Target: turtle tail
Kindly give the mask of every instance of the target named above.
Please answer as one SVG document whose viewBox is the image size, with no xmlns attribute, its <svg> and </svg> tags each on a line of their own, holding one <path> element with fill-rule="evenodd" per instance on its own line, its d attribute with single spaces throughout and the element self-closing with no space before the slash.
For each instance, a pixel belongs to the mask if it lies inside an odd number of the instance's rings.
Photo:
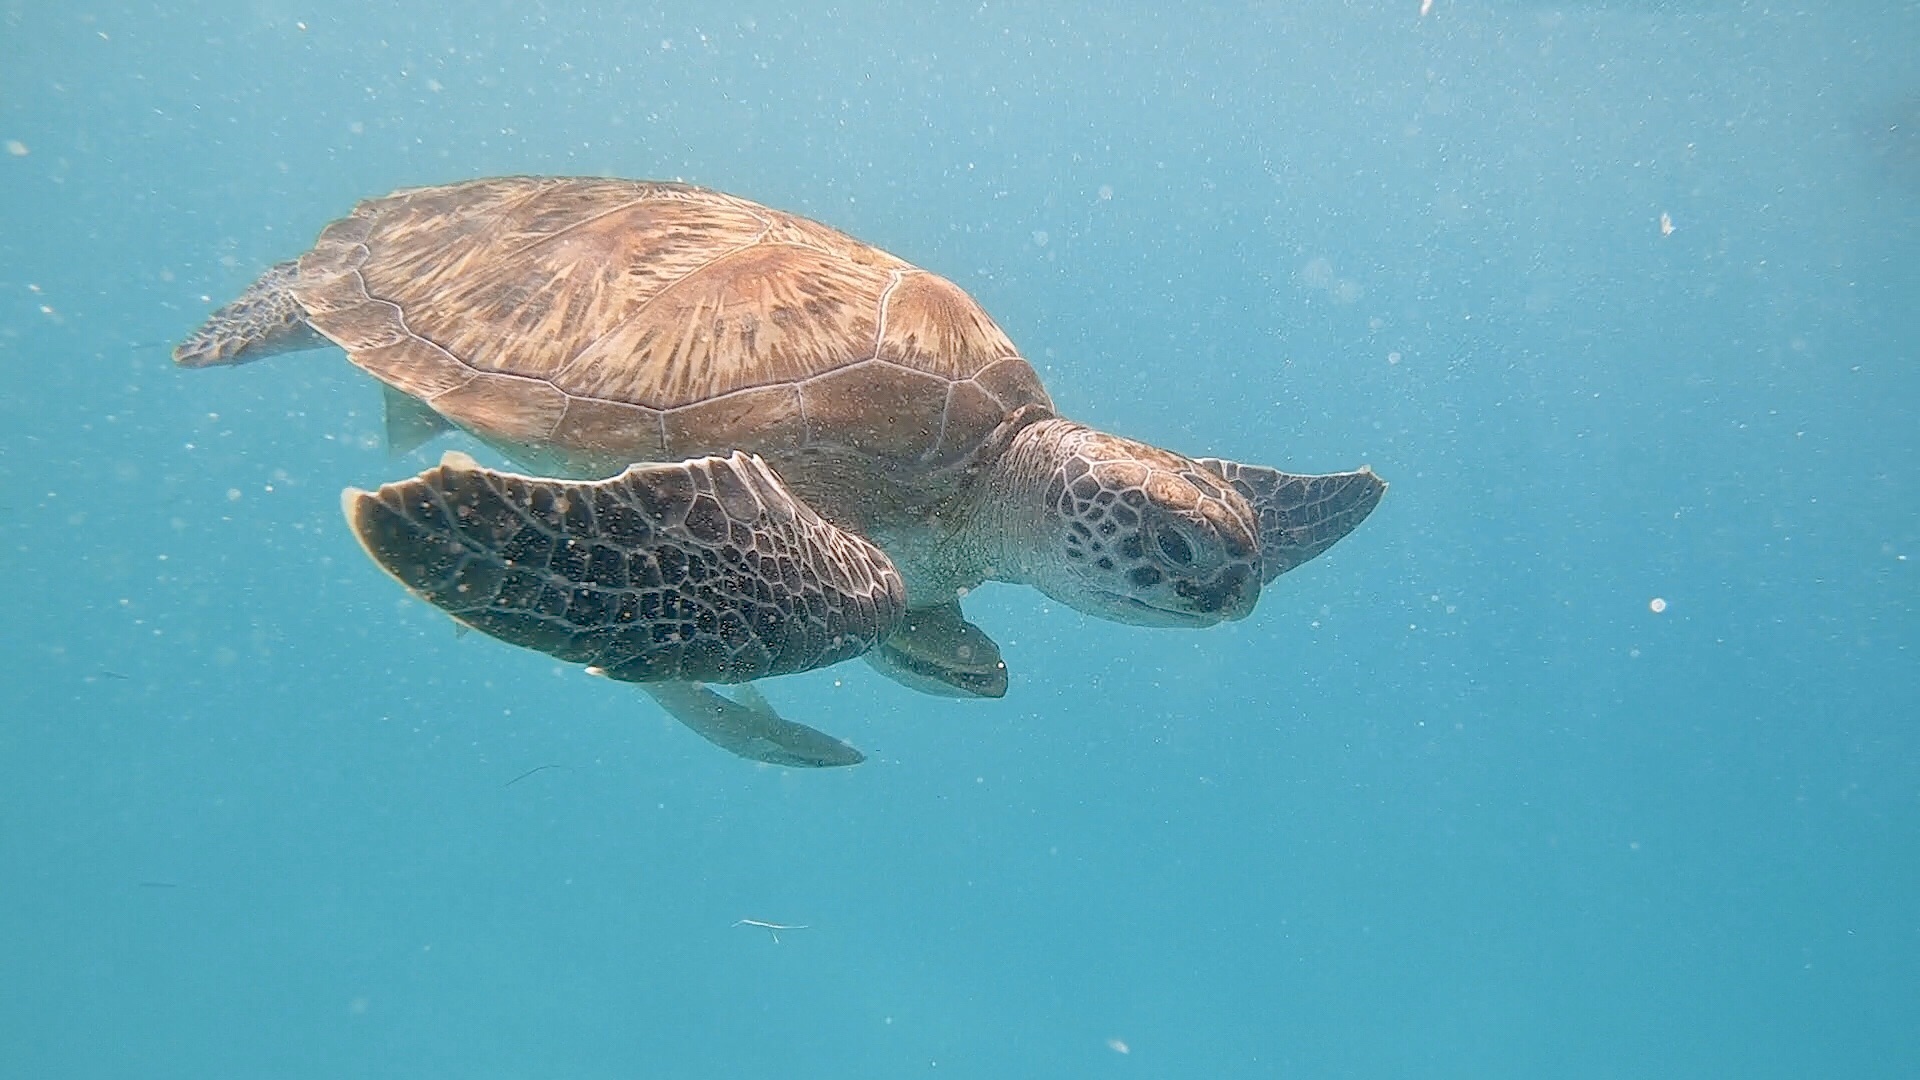
<svg viewBox="0 0 1920 1080">
<path fill-rule="evenodd" d="M 191 368 L 239 364 L 281 353 L 322 347 L 330 343 L 309 325 L 306 313 L 290 289 L 299 269 L 296 260 L 276 264 L 234 300 L 210 315 L 200 328 L 173 349 L 172 356 L 176 365 Z"/>
</svg>

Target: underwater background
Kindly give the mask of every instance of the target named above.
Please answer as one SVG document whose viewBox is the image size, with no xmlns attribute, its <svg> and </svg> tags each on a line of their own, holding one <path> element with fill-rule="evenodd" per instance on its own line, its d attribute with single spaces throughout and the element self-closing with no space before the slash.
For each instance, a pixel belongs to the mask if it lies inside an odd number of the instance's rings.
<svg viewBox="0 0 1920 1080">
<path fill-rule="evenodd" d="M 1912 1077 L 1920 1073 L 1920 3 L 1463 1 L 1079 4 L 50 3 L 0 0 L 0 765 L 0 1077 Z M 957 281 L 996 316 L 1071 418 L 1168 447 L 1319 473 L 1371 464 L 1393 487 L 1373 517 L 1328 554 L 1272 584 L 1251 619 L 1199 633 L 1115 626 L 1006 585 L 979 590 L 968 612 L 1003 645 L 1013 688 L 999 703 L 933 700 L 851 665 L 765 684 L 776 706 L 869 752 L 859 768 L 808 772 L 749 765 L 693 737 L 635 690 L 452 628 L 366 561 L 339 517 L 338 491 L 411 475 L 461 438 L 388 459 L 376 385 L 330 350 L 204 373 L 174 370 L 166 347 L 364 196 L 502 172 L 682 178 L 821 219 Z"/>
</svg>

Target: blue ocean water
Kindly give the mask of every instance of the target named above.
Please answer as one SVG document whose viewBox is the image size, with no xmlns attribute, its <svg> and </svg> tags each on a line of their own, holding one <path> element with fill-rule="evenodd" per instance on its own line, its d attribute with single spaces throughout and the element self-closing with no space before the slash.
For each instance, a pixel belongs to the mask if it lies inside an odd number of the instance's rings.
<svg viewBox="0 0 1920 1080">
<path fill-rule="evenodd" d="M 0 646 L 0 1077 L 1912 1077 L 1920 1070 L 1920 580 L 1920 4 L 1451 0 L 1308 4 L 734 5 L 0 3 L 0 545 L 8 571 Z M 388 460 L 375 385 L 331 351 L 215 371 L 175 371 L 165 347 L 363 196 L 501 172 L 683 178 L 817 217 L 958 281 L 996 315 L 1073 418 L 1178 449 L 1319 472 L 1370 464 L 1394 485 L 1375 516 L 1328 554 L 1273 584 L 1249 620 L 1198 633 L 1107 625 L 1011 586 L 980 589 L 969 611 L 1003 646 L 1014 684 L 1003 702 L 950 702 L 911 694 L 856 664 L 766 684 L 777 707 L 869 751 L 860 768 L 802 773 L 745 764 L 692 737 L 635 691 L 452 628 L 369 565 L 340 520 L 336 493 L 424 468 L 444 446 Z M 775 937 L 738 919 L 805 925 Z"/>
</svg>

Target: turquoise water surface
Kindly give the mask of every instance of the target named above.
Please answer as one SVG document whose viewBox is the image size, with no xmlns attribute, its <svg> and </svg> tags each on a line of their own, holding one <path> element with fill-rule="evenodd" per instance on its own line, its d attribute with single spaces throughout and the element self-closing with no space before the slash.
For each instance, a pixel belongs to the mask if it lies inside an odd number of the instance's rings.
<svg viewBox="0 0 1920 1080">
<path fill-rule="evenodd" d="M 1299 3 L 702 5 L 0 2 L 0 542 L 7 574 L 0 653 L 0 1077 L 1889 1077 L 1920 1076 L 1920 4 L 1463 0 Z M 637 691 L 452 628 L 368 563 L 340 519 L 338 492 L 415 473 L 460 438 L 389 460 L 376 384 L 329 350 L 214 371 L 176 371 L 166 347 L 363 196 L 503 172 L 682 178 L 822 219 L 957 281 L 995 315 L 1072 418 L 1175 449 L 1321 472 L 1371 465 L 1393 484 L 1376 514 L 1330 553 L 1272 584 L 1251 619 L 1197 633 L 1110 625 L 1009 585 L 979 589 L 968 610 L 1003 646 L 1013 687 L 998 703 L 921 697 L 855 664 L 766 683 L 774 705 L 869 752 L 859 768 L 810 772 L 749 765 L 691 736 Z"/>
</svg>

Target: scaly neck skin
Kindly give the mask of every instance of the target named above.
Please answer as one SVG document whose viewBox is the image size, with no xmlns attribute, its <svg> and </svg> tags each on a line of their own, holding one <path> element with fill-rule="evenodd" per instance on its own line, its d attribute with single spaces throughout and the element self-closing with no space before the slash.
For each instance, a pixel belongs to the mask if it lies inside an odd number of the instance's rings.
<svg viewBox="0 0 1920 1080">
<path fill-rule="evenodd" d="M 1032 424 L 1020 431 L 982 482 L 975 511 L 963 538 L 964 547 L 978 553 L 976 569 L 980 579 L 1038 586 L 1041 579 L 1053 572 L 1050 559 L 1059 522 L 1053 508 L 1042 505 L 1046 486 L 1083 435 L 1092 434 L 1092 428 L 1055 417 Z"/>
</svg>

